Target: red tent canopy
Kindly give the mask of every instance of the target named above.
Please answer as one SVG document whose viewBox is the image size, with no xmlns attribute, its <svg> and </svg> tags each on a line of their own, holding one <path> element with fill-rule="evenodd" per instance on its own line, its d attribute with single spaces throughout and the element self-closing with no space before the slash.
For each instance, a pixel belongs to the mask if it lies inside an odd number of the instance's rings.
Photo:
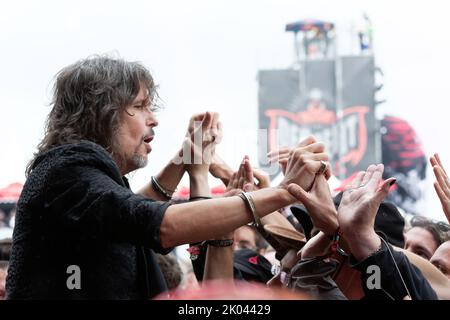
<svg viewBox="0 0 450 320">
<path fill-rule="evenodd" d="M 183 186 L 183 187 L 178 188 L 174 195 L 174 198 L 184 199 L 188 199 L 190 194 L 190 189 L 187 187 Z M 223 184 L 214 187 L 210 189 L 212 196 L 212 197 L 221 196 L 224 194 L 226 188 Z"/>
<path fill-rule="evenodd" d="M 2 188 L 0 190 L 0 201 L 7 202 L 5 201 L 12 202 L 17 202 L 19 198 L 23 188 L 23 184 L 19 183 L 12 183 L 7 186 L 8 187 Z"/>
</svg>

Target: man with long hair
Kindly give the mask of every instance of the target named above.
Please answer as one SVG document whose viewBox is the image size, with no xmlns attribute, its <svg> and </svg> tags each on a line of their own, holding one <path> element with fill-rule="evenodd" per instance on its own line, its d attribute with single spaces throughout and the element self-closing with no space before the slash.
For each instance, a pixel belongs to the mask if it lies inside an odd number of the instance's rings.
<svg viewBox="0 0 450 320">
<path fill-rule="evenodd" d="M 131 191 L 125 175 L 146 165 L 154 136 L 154 127 L 159 124 L 154 114 L 156 87 L 148 70 L 142 64 L 101 56 L 95 56 L 77 62 L 65 68 L 57 74 L 51 111 L 48 117 L 45 135 L 27 169 L 27 179 L 18 203 L 9 271 L 6 285 L 7 299 L 146 299 L 167 290 L 153 252 L 167 254 L 173 246 L 215 238 L 277 210 L 296 201 L 286 188 L 293 182 L 308 191 L 317 175 L 325 172 L 328 167 L 324 146 L 311 137 L 298 144 L 292 153 L 287 166 L 285 178 L 278 187 L 265 189 L 221 199 L 212 199 L 172 205 L 169 199 L 185 171 L 189 174 L 191 187 L 191 198 L 203 198 L 208 191 L 200 187 L 207 176 L 215 145 L 220 139 L 220 126 L 215 113 L 207 112 L 191 117 L 183 147 L 175 158 L 137 194 Z M 201 137 L 201 143 L 194 143 L 196 135 Z M 193 157 L 202 161 L 188 161 Z"/>
</svg>

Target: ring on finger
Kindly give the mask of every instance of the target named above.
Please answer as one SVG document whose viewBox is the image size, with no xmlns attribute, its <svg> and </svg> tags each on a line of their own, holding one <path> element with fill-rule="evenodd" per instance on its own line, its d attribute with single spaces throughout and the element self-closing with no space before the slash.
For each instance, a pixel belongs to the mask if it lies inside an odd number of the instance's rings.
<svg viewBox="0 0 450 320">
<path fill-rule="evenodd" d="M 325 174 L 323 173 L 326 171 L 327 165 L 323 160 L 320 160 L 321 165 L 317 173 L 317 175 Z"/>
</svg>

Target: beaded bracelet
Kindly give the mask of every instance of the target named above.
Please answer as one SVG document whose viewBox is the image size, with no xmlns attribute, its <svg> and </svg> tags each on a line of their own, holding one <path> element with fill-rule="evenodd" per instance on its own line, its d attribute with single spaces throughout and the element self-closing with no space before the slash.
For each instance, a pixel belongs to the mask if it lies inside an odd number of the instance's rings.
<svg viewBox="0 0 450 320">
<path fill-rule="evenodd" d="M 215 247 L 228 247 L 232 245 L 233 245 L 234 241 L 233 239 L 227 239 L 223 240 L 210 240 L 206 241 L 206 244 Z"/>
</svg>

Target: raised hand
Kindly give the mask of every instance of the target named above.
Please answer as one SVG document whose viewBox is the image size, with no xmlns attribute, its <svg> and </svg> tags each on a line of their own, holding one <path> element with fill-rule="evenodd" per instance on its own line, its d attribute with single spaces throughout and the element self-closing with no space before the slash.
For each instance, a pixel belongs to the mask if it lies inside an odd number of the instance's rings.
<svg viewBox="0 0 450 320">
<path fill-rule="evenodd" d="M 286 168 L 285 176 L 283 180 L 280 184 L 280 187 L 287 189 L 289 184 L 294 183 L 302 187 L 305 191 L 309 191 L 311 188 L 316 175 L 322 168 L 324 172 L 329 171 L 329 165 L 327 162 L 329 158 L 325 151 L 324 143 L 317 143 L 314 137 L 309 137 L 298 144 L 290 153 Z"/>
<path fill-rule="evenodd" d="M 443 166 L 440 158 L 437 153 L 430 158 L 430 162 L 433 168 L 433 171 L 436 177 L 437 181 L 434 182 L 434 187 L 437 194 L 441 203 L 444 213 L 449 223 L 450 223 L 450 180 L 446 173 L 446 172 Z"/>
<path fill-rule="evenodd" d="M 324 175 L 318 175 L 315 179 L 313 186 L 309 192 L 307 192 L 299 186 L 295 184 L 288 185 L 288 191 L 304 205 L 308 211 L 308 212 L 315 227 L 329 236 L 333 236 L 338 228 L 337 212 L 334 204 L 328 184 Z"/>
<path fill-rule="evenodd" d="M 287 165 L 291 151 L 291 149 L 287 147 L 284 147 L 277 150 L 274 150 L 268 153 L 267 156 L 269 159 L 269 163 L 278 163 L 280 166 L 282 170 L 283 174 L 285 174 Z"/>
<path fill-rule="evenodd" d="M 205 175 L 209 171 L 209 167 L 215 154 L 215 148 L 218 142 L 221 138 L 221 134 L 220 125 L 217 124 L 217 120 L 212 112 L 206 112 L 203 117 L 200 123 L 196 121 L 198 116 L 192 116 L 186 137 L 183 145 L 182 152 L 183 162 L 185 165 L 186 170 L 190 175 L 199 174 Z"/>
<path fill-rule="evenodd" d="M 384 169 L 383 164 L 369 166 L 366 172 L 362 172 L 358 173 L 354 180 L 345 188 L 340 205 L 338 209 L 338 219 L 340 230 L 350 249 L 354 256 L 359 260 L 363 259 L 379 248 L 380 240 L 374 230 L 375 217 L 380 204 L 389 192 L 390 188 L 396 181 L 393 177 L 383 181 L 382 176 Z"/>
<path fill-rule="evenodd" d="M 237 195 L 243 191 L 248 192 L 255 190 L 254 187 L 253 174 L 253 170 L 250 164 L 249 157 L 245 156 L 239 167 L 238 171 L 233 174 L 230 179 L 225 192 L 224 195 L 226 197 Z"/>
<path fill-rule="evenodd" d="M 191 137 L 194 132 L 196 128 L 196 122 L 197 124 L 201 122 L 205 119 L 207 113 L 211 116 L 210 134 L 212 139 L 213 140 L 219 144 L 222 138 L 222 124 L 219 120 L 219 113 L 215 112 L 204 112 L 204 113 L 195 114 L 190 118 L 188 126 L 186 133 L 186 137 Z"/>
<path fill-rule="evenodd" d="M 269 159 L 269 163 L 278 163 L 280 166 L 284 175 L 286 174 L 286 170 L 288 161 L 293 149 L 286 147 L 282 147 L 282 148 L 275 150 L 272 151 L 267 154 L 267 156 Z M 325 172 L 325 176 L 327 180 L 329 179 L 331 175 L 331 171 L 329 167 L 328 166 Z"/>
</svg>

